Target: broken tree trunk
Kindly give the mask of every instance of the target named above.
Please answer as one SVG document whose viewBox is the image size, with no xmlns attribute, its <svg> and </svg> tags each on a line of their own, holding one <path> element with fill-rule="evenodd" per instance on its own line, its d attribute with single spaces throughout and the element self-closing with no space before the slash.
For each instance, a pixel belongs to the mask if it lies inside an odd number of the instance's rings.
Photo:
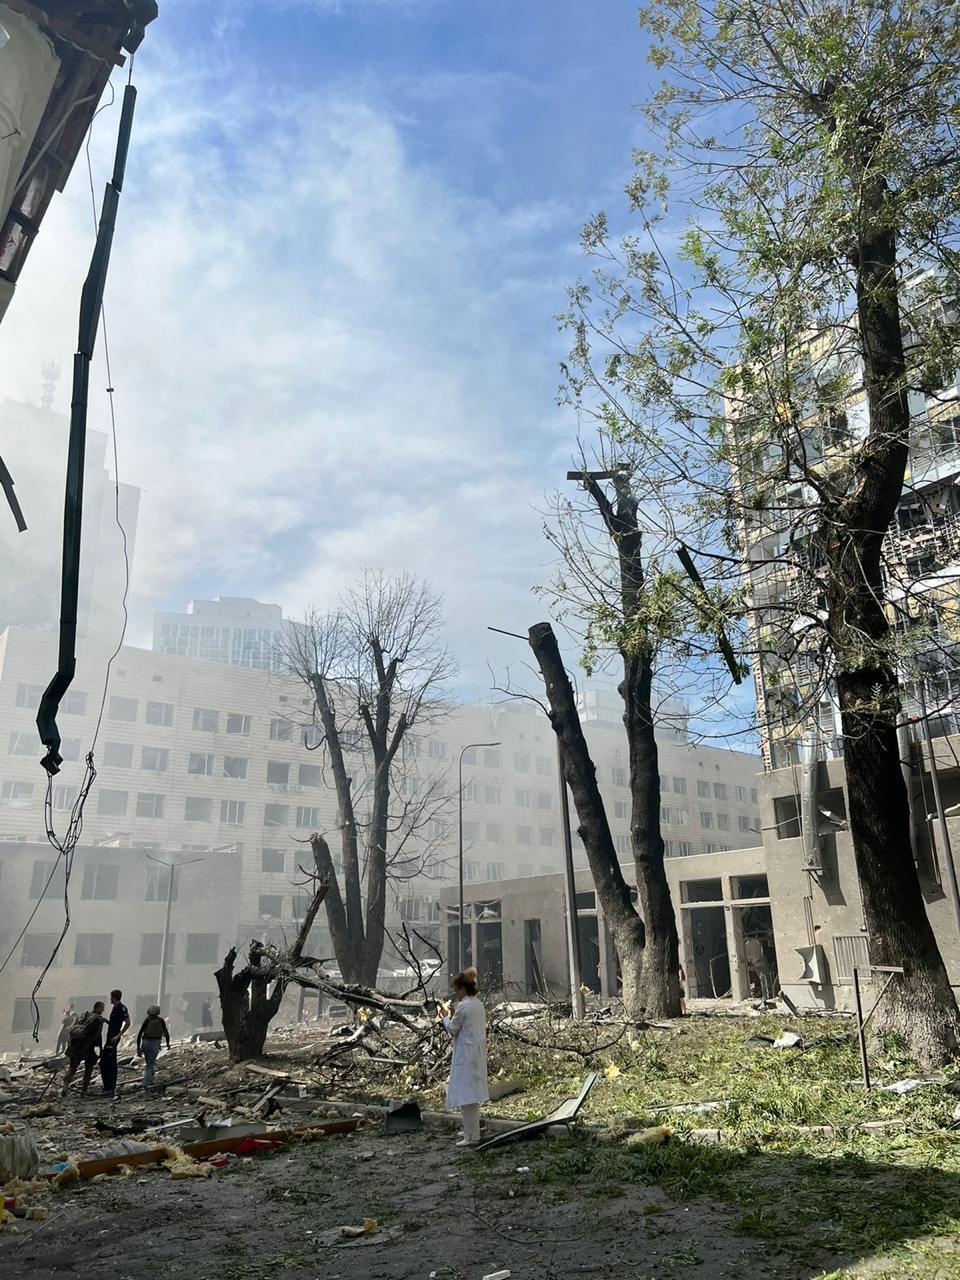
<svg viewBox="0 0 960 1280">
<path fill-rule="evenodd" d="M 675 915 L 664 864 L 665 852 L 660 819 L 661 785 L 652 696 L 655 651 L 642 616 L 646 585 L 643 557 L 643 537 L 638 518 L 639 504 L 625 469 L 615 469 L 613 479 L 616 500 L 612 503 L 595 477 L 583 471 L 582 482 L 599 511 L 617 555 L 624 629 L 618 646 L 623 665 L 623 679 L 618 688 L 624 704 L 623 720 L 628 740 L 632 805 L 631 836 L 640 911 L 645 924 L 644 965 L 642 979 L 642 1001 L 648 1017 L 674 1017 L 680 1015 L 679 946 Z"/>
<path fill-rule="evenodd" d="M 539 623 L 528 629 L 529 642 L 543 677 L 549 708 L 549 717 L 559 742 L 563 771 L 572 794 L 579 821 L 578 832 L 585 848 L 599 903 L 613 939 L 621 970 L 624 1007 L 628 1017 L 639 1019 L 644 1015 L 642 987 L 645 935 L 644 924 L 631 903 L 630 889 L 623 877 L 596 777 L 596 773 L 577 710 L 572 686 L 563 664 L 556 638 L 549 623 Z"/>
<path fill-rule="evenodd" d="M 260 1056 L 263 1052 L 269 1025 L 279 1008 L 288 985 L 301 964 L 303 949 L 330 882 L 322 877 L 301 925 L 296 940 L 287 951 L 279 952 L 255 940 L 250 943 L 247 965 L 235 973 L 237 949 L 232 946 L 215 976 L 218 986 L 223 1027 L 232 1061 L 237 1062 Z"/>
</svg>

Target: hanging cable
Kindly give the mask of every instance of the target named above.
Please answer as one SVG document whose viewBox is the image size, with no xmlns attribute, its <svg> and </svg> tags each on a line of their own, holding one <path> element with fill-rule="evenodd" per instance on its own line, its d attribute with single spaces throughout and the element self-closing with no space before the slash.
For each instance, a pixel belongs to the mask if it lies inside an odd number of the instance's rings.
<svg viewBox="0 0 960 1280">
<path fill-rule="evenodd" d="M 37 994 L 70 928 L 69 892 L 75 854 L 82 832 L 84 806 L 96 776 L 94 751 L 102 725 L 112 665 L 122 646 L 128 622 L 129 560 L 127 536 L 120 515 L 118 459 L 114 397 L 103 303 L 103 295 L 136 100 L 136 89 L 129 80 L 124 92 L 112 177 L 105 190 L 92 258 L 81 296 L 78 349 L 75 355 L 65 502 L 58 669 L 42 697 L 36 721 L 42 742 L 49 749 L 41 764 L 48 771 L 44 821 L 47 839 L 59 855 L 32 915 L 31 921 L 62 859 L 64 875 L 64 921 L 62 931 L 32 990 L 33 1038 L 38 1041 L 41 1018 Z M 75 675 L 83 489 L 89 373 L 99 324 L 103 324 L 114 464 L 114 515 L 121 535 L 124 565 L 123 620 L 120 639 L 107 664 L 102 695 L 93 737 L 86 758 L 84 774 L 63 839 L 57 836 L 53 822 L 53 779 L 62 764 L 60 735 L 56 719 L 60 704 Z M 87 162 L 96 223 L 96 211 L 88 133 Z"/>
</svg>

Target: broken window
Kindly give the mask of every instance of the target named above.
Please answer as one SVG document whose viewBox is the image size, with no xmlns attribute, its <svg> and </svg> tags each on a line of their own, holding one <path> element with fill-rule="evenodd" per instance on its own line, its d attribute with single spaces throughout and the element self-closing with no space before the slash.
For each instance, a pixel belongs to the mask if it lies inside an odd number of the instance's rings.
<svg viewBox="0 0 960 1280">
<path fill-rule="evenodd" d="M 190 752 L 188 759 L 188 773 L 201 776 L 212 776 L 215 768 L 215 755 L 211 753 L 204 753 Z"/>
<path fill-rule="evenodd" d="M 230 825 L 243 825 L 245 816 L 245 802 L 241 800 L 230 799 L 221 801 L 220 812 L 220 823 Z"/>
<path fill-rule="evenodd" d="M 98 792 L 97 813 L 108 816 L 125 816 L 127 812 L 128 800 L 128 791 L 103 789 Z"/>
<path fill-rule="evenodd" d="M 275 918 L 279 918 L 282 913 L 283 899 L 282 895 L 265 894 L 259 896 L 258 907 L 258 912 L 261 917 Z"/>
<path fill-rule="evenodd" d="M 282 873 L 285 869 L 285 859 L 286 855 L 284 850 L 276 848 L 263 848 L 261 851 L 261 871 L 268 873 Z"/>
<path fill-rule="evenodd" d="M 80 966 L 105 966 L 111 964 L 113 934 L 77 934 L 74 956 L 74 964 Z"/>
<path fill-rule="evenodd" d="M 159 965 L 161 959 L 163 935 L 159 933 L 143 933 L 141 938 L 140 965 L 145 966 Z M 173 936 L 169 936 L 168 941 L 168 951 L 166 959 L 168 963 L 173 962 Z"/>
<path fill-rule="evenodd" d="M 169 752 L 166 748 L 144 746 L 141 752 L 141 770 L 164 772 L 168 770 Z"/>
<path fill-rule="evenodd" d="M 113 720 L 127 722 L 136 722 L 137 718 L 138 704 L 138 699 L 115 695 L 109 699 L 108 718 Z"/>
<path fill-rule="evenodd" d="M 8 754 L 20 756 L 33 756 L 40 745 L 36 732 L 13 732 L 9 735 Z"/>
<path fill-rule="evenodd" d="M 238 713 L 227 713 L 226 718 L 226 733 L 245 736 L 249 736 L 251 731 L 251 716 Z"/>
<path fill-rule="evenodd" d="M 732 894 L 735 899 L 762 898 L 769 897 L 768 877 L 764 874 L 751 875 L 734 877 L 732 881 Z"/>
<path fill-rule="evenodd" d="M 279 787 L 285 789 L 289 786 L 289 778 L 290 764 L 285 762 L 268 761 L 267 766 L 267 774 L 266 779 L 269 786 Z"/>
<path fill-rule="evenodd" d="M 264 808 L 264 826 L 288 826 L 289 807 L 285 805 L 271 804 L 267 804 Z"/>
<path fill-rule="evenodd" d="M 148 701 L 146 705 L 145 722 L 148 724 L 168 727 L 173 725 L 174 704 L 152 701 Z"/>
<path fill-rule="evenodd" d="M 501 752 L 497 749 L 488 749 L 484 749 L 484 766 L 488 768 L 497 769 L 501 768 Z"/>
<path fill-rule="evenodd" d="M 205 797 L 189 797 L 185 797 L 185 809 L 184 816 L 186 821 L 208 822 L 212 821 L 212 799 Z"/>
<path fill-rule="evenodd" d="M 124 768 L 132 768 L 133 748 L 132 744 L 108 742 L 104 745 L 102 762 L 105 767 Z"/>
<path fill-rule="evenodd" d="M 292 741 L 294 733 L 294 726 L 291 721 L 284 719 L 271 719 L 269 735 L 271 740 L 276 741 Z"/>
<path fill-rule="evenodd" d="M 219 732 L 219 714 L 216 710 L 205 708 L 194 708 L 192 726 L 195 731 L 208 732 Z"/>
<path fill-rule="evenodd" d="M 18 684 L 16 694 L 16 706 L 32 710 L 38 709 L 43 692 L 43 685 Z"/>
<path fill-rule="evenodd" d="M 299 785 L 302 787 L 319 787 L 321 784 L 321 767 L 318 765 L 311 765 L 301 764 L 299 767 Z"/>
<path fill-rule="evenodd" d="M 186 964 L 212 964 L 218 961 L 219 934 L 205 933 L 187 933 Z"/>
<path fill-rule="evenodd" d="M 34 1027 L 34 1016 L 33 1001 L 30 997 L 18 998 L 14 1001 L 14 1007 L 11 1032 L 32 1032 Z M 51 1028 L 55 1001 L 52 997 L 39 997 L 36 1001 L 40 1016 L 39 1029 L 44 1030 Z"/>
<path fill-rule="evenodd" d="M 719 902 L 723 900 L 722 880 L 718 878 L 685 881 L 681 882 L 681 901 L 689 903 L 706 902 Z"/>
<path fill-rule="evenodd" d="M 41 968 L 46 965 L 52 955 L 58 939 L 58 934 L 29 933 L 24 937 L 20 960 L 20 968 Z"/>
<path fill-rule="evenodd" d="M 161 819 L 164 815 L 164 804 L 165 798 L 163 794 L 149 793 L 137 793 L 136 816 L 151 819 Z"/>
<path fill-rule="evenodd" d="M 777 838 L 782 839 L 798 838 L 801 834 L 801 824 L 798 805 L 798 798 L 794 795 L 774 798 L 774 814 Z"/>
<path fill-rule="evenodd" d="M 54 874 L 46 894 L 52 898 L 57 897 L 62 897 L 64 888 L 64 863 L 62 859 L 56 862 L 50 861 L 34 861 L 32 868 L 31 881 L 29 893 L 30 900 L 38 900 L 48 879 Z"/>
<path fill-rule="evenodd" d="M 89 863 L 84 866 L 81 899 L 86 900 L 116 900 L 118 890 L 119 866 L 114 864 L 93 864 Z"/>
<path fill-rule="evenodd" d="M 0 803 L 15 808 L 28 808 L 32 801 L 34 786 L 33 782 L 17 781 L 10 781 L 0 784 Z"/>
<path fill-rule="evenodd" d="M 144 901 L 165 901 L 169 892 L 171 871 L 169 867 L 157 864 L 151 864 L 147 870 L 147 878 Z M 174 878 L 173 891 L 173 900 L 177 899 L 178 894 L 176 881 Z"/>
</svg>

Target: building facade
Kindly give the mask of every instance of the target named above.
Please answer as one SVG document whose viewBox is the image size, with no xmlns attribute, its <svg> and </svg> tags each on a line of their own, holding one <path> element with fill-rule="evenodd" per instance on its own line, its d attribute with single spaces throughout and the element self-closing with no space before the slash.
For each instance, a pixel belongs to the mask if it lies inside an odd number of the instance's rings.
<svg viewBox="0 0 960 1280">
<path fill-rule="evenodd" d="M 120 987 L 136 1030 L 146 1010 L 158 997 L 170 870 L 147 857 L 144 850 L 118 844 L 78 846 L 70 883 L 71 926 L 36 995 L 40 1048 L 53 1049 L 64 1008 L 71 1004 L 78 1013 L 91 1008 L 96 999 L 107 1003 L 110 989 Z M 50 844 L 7 842 L 0 845 L 0 959 L 11 956 L 0 977 L 0 1053 L 32 1050 L 35 1015 L 31 994 L 55 948 L 64 924 L 64 867 Z M 206 999 L 217 1009 L 216 985 L 213 974 L 236 935 L 239 917 L 238 855 L 221 853 L 181 866 L 175 873 L 166 957 L 165 1008 L 172 1035 L 181 1036 L 201 1026 L 201 1007 Z M 166 862 L 186 860 L 181 851 L 158 850 L 155 856 Z"/>
<path fill-rule="evenodd" d="M 84 811 L 84 843 L 203 858 L 207 868 L 224 856 L 238 880 L 235 937 L 291 935 L 310 895 L 308 835 L 323 830 L 337 856 L 337 810 L 312 730 L 312 706 L 303 686 L 277 674 L 126 647 L 114 662 L 95 754 L 98 775 Z M 405 922 L 442 943 L 440 892 L 457 879 L 457 799 L 462 757 L 465 876 L 468 885 L 559 873 L 563 855 L 555 736 L 545 716 L 525 702 L 502 706 L 464 705 L 407 746 L 405 774 L 396 792 L 432 782 L 442 800 L 416 836 L 424 851 L 415 873 L 398 877 L 390 886 L 388 927 Z M 671 859 L 756 845 L 759 822 L 756 756 L 691 744 L 679 716 L 660 743 L 664 793 L 664 834 Z M 0 861 L 7 845 L 45 842 L 46 775 L 40 770 L 35 718 L 39 697 L 56 664 L 55 635 L 12 628 L 0 636 Z M 60 712 L 64 765 L 50 787 L 54 825 L 61 833 L 70 816 L 100 711 L 107 650 L 80 646 L 77 676 Z M 585 710 L 585 726 L 618 848 L 627 856 L 630 849 L 628 763 L 624 729 L 612 705 Z M 310 945 L 315 954 L 333 955 L 323 921 Z M 355 792 L 363 790 L 365 759 L 354 753 Z M 582 864 L 584 853 L 574 837 L 575 852 Z"/>
<path fill-rule="evenodd" d="M 283 618 L 281 606 L 238 597 L 218 597 L 214 600 L 191 600 L 183 613 L 158 613 L 154 615 L 153 648 L 155 652 L 263 671 L 278 671 L 284 667 L 278 645 L 292 623 Z"/>
</svg>

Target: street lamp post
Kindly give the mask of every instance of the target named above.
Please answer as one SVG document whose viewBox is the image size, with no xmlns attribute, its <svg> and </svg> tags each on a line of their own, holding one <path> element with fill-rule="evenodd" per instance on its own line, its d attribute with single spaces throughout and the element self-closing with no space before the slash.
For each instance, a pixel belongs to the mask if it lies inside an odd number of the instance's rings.
<svg viewBox="0 0 960 1280">
<path fill-rule="evenodd" d="M 157 1001 L 162 1013 L 166 994 L 166 974 L 170 932 L 171 914 L 174 891 L 176 870 L 180 867 L 203 861 L 202 857 L 185 860 L 178 863 L 157 858 L 147 852 L 146 858 L 168 869 L 168 881 L 164 928 L 162 937 Z"/>
<path fill-rule="evenodd" d="M 557 738 L 558 779 L 561 809 L 562 833 L 564 848 L 565 890 L 568 926 L 567 934 L 572 1016 L 575 1021 L 583 1021 L 585 1011 L 581 972 L 581 959 L 576 894 L 576 888 L 567 784 L 563 766 L 563 760 L 559 737 Z"/>
<path fill-rule="evenodd" d="M 469 743 L 460 750 L 458 765 L 458 873 L 459 895 L 458 920 L 458 969 L 462 972 L 465 962 L 464 931 L 464 850 L 463 827 L 463 758 L 467 751 L 482 748 L 490 748 L 499 746 L 500 742 Z"/>
<path fill-rule="evenodd" d="M 584 1003 L 581 974 L 581 961 L 573 854 L 567 783 L 564 772 L 562 752 L 558 736 L 557 744 L 558 778 L 564 851 L 564 867 L 567 931 L 568 968 L 569 972 L 572 1017 L 576 1022 L 584 1018 Z M 488 625 L 488 630 L 522 640 L 527 641 L 528 637 Z"/>
</svg>

